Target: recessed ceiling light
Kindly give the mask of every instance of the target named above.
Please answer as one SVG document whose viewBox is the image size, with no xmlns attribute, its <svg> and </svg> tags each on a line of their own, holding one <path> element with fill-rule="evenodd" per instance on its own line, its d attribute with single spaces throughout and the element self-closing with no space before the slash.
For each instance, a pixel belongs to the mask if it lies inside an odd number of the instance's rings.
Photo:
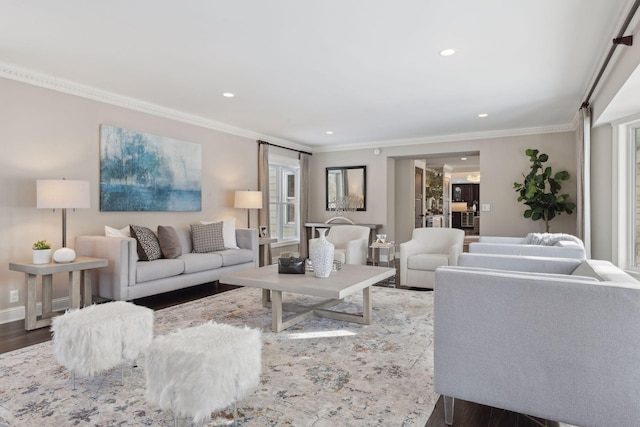
<svg viewBox="0 0 640 427">
<path fill-rule="evenodd" d="M 226 92 L 222 94 L 222 96 L 227 98 L 231 98 L 235 96 L 233 93 L 230 92 Z"/>
<path fill-rule="evenodd" d="M 467 157 L 462 157 L 461 159 L 462 161 L 466 161 L 467 159 Z"/>
<path fill-rule="evenodd" d="M 488 114 L 486 113 L 482 113 L 478 114 L 479 119 L 480 118 L 484 118 L 488 117 Z"/>
<path fill-rule="evenodd" d="M 455 54 L 457 52 L 453 49 L 449 48 L 450 49 L 445 49 L 441 51 L 440 50 L 440 55 L 445 57 L 447 56 L 451 56 Z"/>
<path fill-rule="evenodd" d="M 326 131 L 327 136 L 328 135 L 332 135 L 333 133 L 333 131 Z"/>
</svg>

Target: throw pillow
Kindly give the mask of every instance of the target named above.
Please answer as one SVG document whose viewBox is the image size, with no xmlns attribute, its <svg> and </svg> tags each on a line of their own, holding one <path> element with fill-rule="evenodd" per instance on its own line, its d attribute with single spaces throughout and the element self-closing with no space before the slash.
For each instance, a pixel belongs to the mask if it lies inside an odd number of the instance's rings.
<svg viewBox="0 0 640 427">
<path fill-rule="evenodd" d="M 162 258 L 162 253 L 159 242 L 153 231 L 145 227 L 130 225 L 131 235 L 137 240 L 137 249 L 140 259 L 144 261 L 150 261 Z"/>
<path fill-rule="evenodd" d="M 224 245 L 226 249 L 239 249 L 236 239 L 236 235 L 235 218 L 230 219 L 222 221 L 223 225 L 223 235 Z M 214 222 L 201 221 L 201 224 L 210 224 Z"/>
<path fill-rule="evenodd" d="M 223 226 L 222 222 L 215 222 L 217 223 L 203 224 L 191 224 L 191 228 L 193 244 L 193 252 L 200 253 L 205 253 L 224 250 L 225 248 L 223 236 Z"/>
<path fill-rule="evenodd" d="M 180 240 L 176 231 L 173 227 L 169 226 L 157 226 L 157 235 L 162 254 L 163 254 L 164 258 L 168 258 L 171 259 L 176 258 L 182 255 L 182 246 Z"/>
<path fill-rule="evenodd" d="M 121 229 L 116 229 L 116 228 L 105 225 L 104 228 L 106 237 L 131 237 L 130 232 L 130 227 L 128 226 Z"/>
</svg>

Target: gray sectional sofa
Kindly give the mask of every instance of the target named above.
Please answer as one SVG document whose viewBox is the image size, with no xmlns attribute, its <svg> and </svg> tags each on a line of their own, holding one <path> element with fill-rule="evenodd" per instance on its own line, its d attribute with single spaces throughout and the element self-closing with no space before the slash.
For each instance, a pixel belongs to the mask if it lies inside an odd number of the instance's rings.
<svg viewBox="0 0 640 427">
<path fill-rule="evenodd" d="M 113 300 L 131 300 L 218 280 L 222 275 L 259 266 L 258 232 L 254 229 L 236 229 L 235 232 L 238 249 L 229 249 L 208 253 L 193 253 L 193 243 L 190 229 L 175 227 L 182 249 L 182 254 L 173 260 L 164 258 L 151 261 L 139 261 L 136 239 L 129 237 L 79 236 L 76 241 L 76 251 L 78 255 L 109 259 L 109 266 L 92 271 L 92 282 L 94 289 L 94 295 Z"/>
<path fill-rule="evenodd" d="M 453 423 L 454 397 L 466 400 L 547 419 L 583 426 L 637 426 L 640 419 L 640 375 L 640 336 L 637 326 L 640 322 L 640 283 L 608 261 L 534 257 L 514 255 L 464 254 L 458 258 L 458 266 L 437 268 L 434 301 L 434 379 L 436 392 L 444 396 L 446 424 Z"/>
</svg>

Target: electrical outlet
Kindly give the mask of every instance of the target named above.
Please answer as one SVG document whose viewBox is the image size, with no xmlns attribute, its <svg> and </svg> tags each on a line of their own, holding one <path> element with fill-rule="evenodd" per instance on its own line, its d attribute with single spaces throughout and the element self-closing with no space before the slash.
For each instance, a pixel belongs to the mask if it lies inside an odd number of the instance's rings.
<svg viewBox="0 0 640 427">
<path fill-rule="evenodd" d="M 19 291 L 17 290 L 10 290 L 9 297 L 9 302 L 12 303 L 18 302 L 19 298 Z"/>
</svg>

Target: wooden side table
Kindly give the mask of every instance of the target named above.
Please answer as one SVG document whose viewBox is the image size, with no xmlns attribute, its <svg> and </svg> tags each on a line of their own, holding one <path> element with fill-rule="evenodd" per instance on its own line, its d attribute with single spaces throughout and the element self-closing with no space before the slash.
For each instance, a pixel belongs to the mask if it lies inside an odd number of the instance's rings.
<svg viewBox="0 0 640 427">
<path fill-rule="evenodd" d="M 270 259 L 271 255 L 270 247 L 271 243 L 277 242 L 276 238 L 264 237 L 259 239 L 259 265 L 260 267 L 272 264 Z"/>
<path fill-rule="evenodd" d="M 108 259 L 85 257 L 77 257 L 74 261 L 67 263 L 34 264 L 28 263 L 9 263 L 9 270 L 24 272 L 27 292 L 26 296 L 25 329 L 31 330 L 51 325 L 51 319 L 55 314 L 52 309 L 53 293 L 53 274 L 69 272 L 69 308 L 75 308 L 90 305 L 92 301 L 92 291 L 89 269 L 104 267 L 108 265 Z M 37 276 L 41 276 L 42 292 L 42 316 L 37 316 Z"/>
</svg>

